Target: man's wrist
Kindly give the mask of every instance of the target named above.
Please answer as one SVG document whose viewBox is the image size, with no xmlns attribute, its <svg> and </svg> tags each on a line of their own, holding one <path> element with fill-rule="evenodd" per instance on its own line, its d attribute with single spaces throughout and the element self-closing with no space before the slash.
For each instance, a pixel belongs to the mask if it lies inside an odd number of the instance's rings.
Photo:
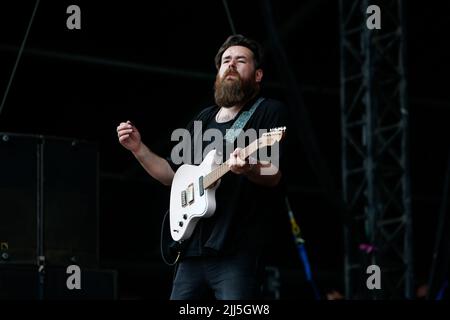
<svg viewBox="0 0 450 320">
<path fill-rule="evenodd" d="M 142 156 L 143 156 L 144 150 L 144 146 L 142 142 L 140 142 L 138 146 L 138 147 L 134 148 L 136 149 L 131 150 L 131 151 L 136 158 L 138 158 Z"/>
</svg>

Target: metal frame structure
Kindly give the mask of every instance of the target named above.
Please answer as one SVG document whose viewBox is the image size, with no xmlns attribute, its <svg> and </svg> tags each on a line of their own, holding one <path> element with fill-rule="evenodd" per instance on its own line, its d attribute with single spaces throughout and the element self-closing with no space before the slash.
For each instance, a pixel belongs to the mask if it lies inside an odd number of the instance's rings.
<svg viewBox="0 0 450 320">
<path fill-rule="evenodd" d="M 342 149 L 342 171 L 343 197 L 349 213 L 344 229 L 345 251 L 345 293 L 347 299 L 386 299 L 413 298 L 412 229 L 408 134 L 408 105 L 406 89 L 404 0 L 387 0 L 379 2 L 381 17 L 381 29 L 369 29 L 365 20 L 370 16 L 366 11 L 370 4 L 368 0 L 340 0 L 341 99 Z M 367 282 L 372 273 L 367 273 L 367 267 L 373 264 L 380 267 L 381 289 L 368 289 Z"/>
</svg>

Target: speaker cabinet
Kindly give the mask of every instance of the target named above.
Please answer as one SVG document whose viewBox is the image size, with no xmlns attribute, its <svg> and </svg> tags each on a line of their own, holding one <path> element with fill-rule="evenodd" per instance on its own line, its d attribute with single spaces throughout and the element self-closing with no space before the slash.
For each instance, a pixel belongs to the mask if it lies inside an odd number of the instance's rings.
<svg viewBox="0 0 450 320">
<path fill-rule="evenodd" d="M 36 137 L 18 136 L 12 137 L 8 135 L 0 134 L 0 262 L 4 262 L 13 261 L 17 263 L 36 263 L 37 245 L 37 224 L 38 202 L 38 177 L 37 156 L 40 139 Z"/>
<path fill-rule="evenodd" d="M 44 256 L 46 265 L 65 266 L 73 264 L 95 267 L 98 262 L 98 151 L 95 143 L 72 139 L 5 133 L 0 134 L 0 264 L 28 264 L 36 263 L 39 256 Z"/>
</svg>

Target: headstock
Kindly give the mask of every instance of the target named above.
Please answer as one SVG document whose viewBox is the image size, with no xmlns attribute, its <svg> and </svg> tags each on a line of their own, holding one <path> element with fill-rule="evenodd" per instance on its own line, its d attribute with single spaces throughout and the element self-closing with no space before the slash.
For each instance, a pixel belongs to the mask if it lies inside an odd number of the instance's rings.
<svg viewBox="0 0 450 320">
<path fill-rule="evenodd" d="M 264 133 L 260 139 L 259 147 L 269 146 L 274 144 L 275 142 L 279 142 L 284 136 L 285 135 L 286 127 L 280 127 L 276 128 L 270 129 L 270 131 L 266 133 Z"/>
</svg>

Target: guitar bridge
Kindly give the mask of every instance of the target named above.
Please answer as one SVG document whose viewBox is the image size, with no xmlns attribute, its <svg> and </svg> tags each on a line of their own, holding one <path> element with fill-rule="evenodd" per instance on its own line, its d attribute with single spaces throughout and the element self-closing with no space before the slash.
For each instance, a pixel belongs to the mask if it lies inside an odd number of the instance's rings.
<svg viewBox="0 0 450 320">
<path fill-rule="evenodd" d="M 186 191 L 186 197 L 187 203 L 191 204 L 192 203 L 194 202 L 194 186 L 192 182 L 188 187 Z"/>
<path fill-rule="evenodd" d="M 189 203 L 190 204 L 194 202 L 194 185 L 192 182 L 186 189 L 181 192 L 181 203 L 182 207 L 186 207 Z"/>
</svg>

